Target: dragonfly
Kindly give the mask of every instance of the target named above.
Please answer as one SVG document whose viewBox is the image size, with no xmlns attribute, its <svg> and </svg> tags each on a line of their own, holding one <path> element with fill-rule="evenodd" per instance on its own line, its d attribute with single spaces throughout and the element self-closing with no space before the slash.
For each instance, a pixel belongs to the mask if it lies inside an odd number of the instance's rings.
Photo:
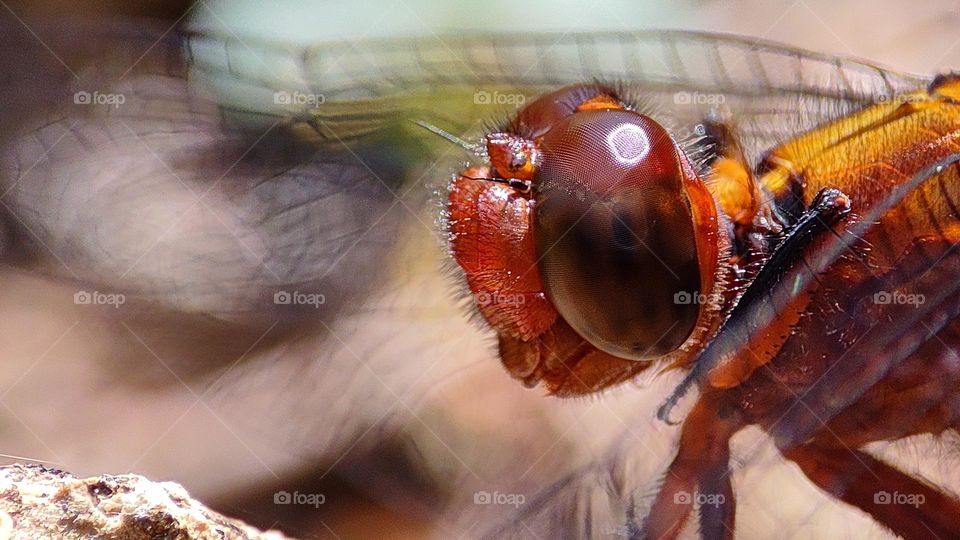
<svg viewBox="0 0 960 540">
<path fill-rule="evenodd" d="M 224 336 L 255 335 L 277 323 L 284 338 L 312 330 L 374 289 L 379 273 L 330 269 L 374 268 L 389 252 L 400 215 L 436 203 L 435 187 L 450 204 L 433 233 L 449 245 L 467 280 L 468 301 L 499 337 L 498 352 L 510 375 L 561 396 L 591 395 L 654 370 L 680 370 L 686 376 L 654 415 L 682 425 L 676 453 L 652 497 L 632 489 L 614 489 L 609 514 L 595 520 L 570 492 L 618 482 L 583 470 L 548 487 L 484 533 L 490 537 L 618 535 L 661 538 L 681 535 L 695 509 L 704 538 L 729 538 L 739 531 L 728 441 L 748 425 L 759 425 L 812 484 L 833 498 L 869 513 L 882 527 L 907 538 L 956 537 L 958 502 L 944 489 L 928 485 L 861 450 L 868 443 L 956 429 L 955 274 L 955 81 L 895 72 L 862 62 L 734 36 L 682 31 L 505 36 L 484 34 L 291 46 L 242 36 L 184 29 L 167 33 L 99 25 L 95 28 L 15 27 L 2 35 L 9 49 L 29 42 L 39 52 L 4 59 L 6 72 L 43 74 L 4 82 L 3 178 L 7 260 L 40 275 L 123 294 L 150 316 L 202 322 Z M 490 229 L 496 249 L 480 258 L 466 223 L 480 220 L 475 198 L 481 189 L 533 209 L 539 193 L 540 170 L 556 155 L 537 155 L 551 125 L 522 127 L 517 115 L 573 94 L 566 114 L 621 114 L 642 120 L 675 150 L 685 187 L 678 199 L 702 210 L 693 225 L 673 220 L 669 238 L 644 238 L 674 253 L 644 249 L 644 276 L 665 287 L 669 306 L 667 345 L 654 336 L 628 352 L 611 344 L 577 308 L 595 301 L 589 296 L 563 306 L 544 288 L 509 289 L 511 271 L 538 280 L 545 248 L 502 222 Z M 197 204 L 187 193 L 201 196 L 219 221 L 230 222 L 229 236 L 202 220 L 185 222 L 173 241 L 162 240 L 171 222 Z M 675 287 L 661 258 L 697 256 L 683 289 Z M 603 271 L 567 248 L 571 272 Z M 535 304 L 553 325 L 526 317 Z M 136 239 L 160 237 L 146 254 Z M 468 186 L 474 191 L 459 200 L 449 194 Z M 465 163 L 443 170 L 451 155 Z M 679 412 L 691 392 L 697 402 Z"/>
</svg>

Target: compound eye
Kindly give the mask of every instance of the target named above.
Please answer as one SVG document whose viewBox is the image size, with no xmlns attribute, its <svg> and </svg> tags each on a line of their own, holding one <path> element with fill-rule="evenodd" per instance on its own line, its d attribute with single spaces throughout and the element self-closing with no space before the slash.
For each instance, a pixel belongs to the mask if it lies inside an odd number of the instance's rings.
<svg viewBox="0 0 960 540">
<path fill-rule="evenodd" d="M 667 132 L 652 119 L 632 111 L 588 110 L 570 115 L 553 126 L 541 141 L 542 163 L 536 179 L 535 236 L 540 272 L 547 295 L 564 319 L 585 339 L 604 352 L 626 359 L 649 360 L 677 349 L 693 331 L 699 316 L 701 280 L 696 243 L 694 218 L 685 189 L 685 171 L 678 148 Z"/>
</svg>

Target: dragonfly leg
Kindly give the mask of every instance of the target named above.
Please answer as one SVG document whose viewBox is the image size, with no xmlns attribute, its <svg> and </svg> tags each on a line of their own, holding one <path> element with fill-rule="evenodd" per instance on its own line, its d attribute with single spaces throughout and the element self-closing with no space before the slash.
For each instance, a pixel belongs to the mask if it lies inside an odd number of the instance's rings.
<svg viewBox="0 0 960 540">
<path fill-rule="evenodd" d="M 735 501 L 729 474 L 729 439 L 741 425 L 730 418 L 718 418 L 718 410 L 713 400 L 701 398 L 684 421 L 677 454 L 670 465 L 653 505 L 643 526 L 644 538 L 667 540 L 677 538 L 695 506 L 699 504 L 701 529 L 704 539 L 732 539 L 734 535 Z"/>
<path fill-rule="evenodd" d="M 734 536 L 736 502 L 734 497 L 729 466 L 729 447 L 727 443 L 717 447 L 717 455 L 713 456 L 716 466 L 708 468 L 702 471 L 699 482 L 699 509 L 700 527 L 702 538 L 732 540 Z"/>
<path fill-rule="evenodd" d="M 799 465 L 804 474 L 819 487 L 835 497 L 868 513 L 881 524 L 908 540 L 935 538 L 957 538 L 960 533 L 960 501 L 899 470 L 861 451 L 842 447 L 825 447 L 812 443 L 781 451 L 785 456 Z"/>
</svg>

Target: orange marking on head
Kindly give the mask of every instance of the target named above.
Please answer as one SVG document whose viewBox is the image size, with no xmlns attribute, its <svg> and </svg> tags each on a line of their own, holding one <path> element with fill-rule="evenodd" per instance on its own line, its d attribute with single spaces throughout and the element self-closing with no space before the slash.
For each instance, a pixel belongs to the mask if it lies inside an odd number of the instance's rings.
<svg viewBox="0 0 960 540">
<path fill-rule="evenodd" d="M 576 109 L 577 112 L 589 110 L 622 110 L 626 108 L 624 106 L 619 100 L 612 96 L 604 94 L 602 94 L 591 98 L 578 105 Z"/>
</svg>

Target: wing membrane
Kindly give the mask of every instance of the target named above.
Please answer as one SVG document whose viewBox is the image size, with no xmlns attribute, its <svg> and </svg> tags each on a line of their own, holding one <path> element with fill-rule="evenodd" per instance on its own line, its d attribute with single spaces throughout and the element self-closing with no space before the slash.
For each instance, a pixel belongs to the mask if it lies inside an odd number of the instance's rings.
<svg viewBox="0 0 960 540">
<path fill-rule="evenodd" d="M 650 31 L 631 33 L 448 36 L 320 44 L 292 49 L 289 45 L 214 34 L 185 34 L 185 48 L 197 71 L 216 80 L 258 91 L 320 93 L 327 100 L 319 108 L 288 108 L 225 98 L 224 105 L 247 114 L 282 115 L 308 120 L 311 116 L 341 137 L 370 130 L 405 113 L 448 120 L 464 129 L 491 112 L 491 107 L 474 106 L 476 92 L 519 92 L 529 97 L 549 88 L 594 79 L 621 81 L 640 98 L 655 102 L 686 124 L 701 121 L 709 107 L 693 103 L 700 95 L 723 96 L 723 106 L 741 127 L 747 148 L 757 154 L 776 142 L 864 104 L 924 86 L 928 79 L 886 70 L 870 64 L 733 36 L 685 31 Z"/>
</svg>

